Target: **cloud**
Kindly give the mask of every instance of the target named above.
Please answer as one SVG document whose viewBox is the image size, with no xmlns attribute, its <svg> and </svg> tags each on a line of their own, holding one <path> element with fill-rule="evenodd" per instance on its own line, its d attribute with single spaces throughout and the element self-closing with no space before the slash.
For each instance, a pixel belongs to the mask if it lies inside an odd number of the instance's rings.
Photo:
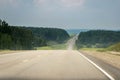
<svg viewBox="0 0 120 80">
<path fill-rule="evenodd" d="M 38 6 L 40 6 L 46 4 L 48 0 L 33 0 L 33 3 Z"/>
<path fill-rule="evenodd" d="M 0 0 L 0 5 L 12 4 L 17 1 L 15 0 Z"/>
<path fill-rule="evenodd" d="M 21 0 L 0 0 L 0 6 L 18 6 L 18 5 L 20 1 Z"/>
<path fill-rule="evenodd" d="M 68 7 L 66 8 L 74 7 L 78 7 L 83 6 L 84 2 L 86 1 L 84 0 L 33 0 L 33 3 L 38 6 L 44 6 L 42 5 L 49 6 L 47 5 L 51 6 L 56 5 L 54 6 L 63 7 Z"/>
<path fill-rule="evenodd" d="M 50 6 L 54 5 L 60 7 L 69 7 L 67 8 L 72 7 L 78 7 L 83 5 L 85 1 L 86 0 L 31 0 L 31 1 L 27 2 L 29 1 L 26 2 L 29 3 L 32 1 L 32 3 L 37 6 L 44 6 L 42 5 L 46 6 Z M 0 6 L 4 6 L 2 5 L 7 6 L 8 5 L 15 6 L 20 5 L 22 2 L 22 4 L 27 1 L 21 0 L 0 0 Z"/>
<path fill-rule="evenodd" d="M 85 0 L 61 0 L 61 2 L 64 7 L 69 7 L 67 8 L 72 7 L 76 7 L 83 6 Z"/>
</svg>

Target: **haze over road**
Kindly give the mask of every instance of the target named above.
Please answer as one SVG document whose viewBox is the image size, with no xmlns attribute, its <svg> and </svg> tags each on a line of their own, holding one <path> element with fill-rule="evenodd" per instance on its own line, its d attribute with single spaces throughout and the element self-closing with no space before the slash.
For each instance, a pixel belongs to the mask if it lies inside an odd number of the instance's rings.
<svg viewBox="0 0 120 80">
<path fill-rule="evenodd" d="M 78 35 L 80 34 L 78 34 L 72 38 L 70 40 L 69 39 L 67 43 L 68 47 L 67 49 L 69 50 L 73 50 L 74 48 L 75 43 L 78 38 Z"/>
<path fill-rule="evenodd" d="M 69 50 L 73 48 L 69 46 L 68 50 L 37 50 L 22 52 L 11 54 L 0 55 L 0 80 L 110 80 L 107 76 L 103 74 L 103 73 L 87 60 L 82 56 L 80 54 L 77 50 Z M 74 41 L 73 38 L 72 41 Z M 72 44 L 73 46 L 73 43 Z"/>
</svg>

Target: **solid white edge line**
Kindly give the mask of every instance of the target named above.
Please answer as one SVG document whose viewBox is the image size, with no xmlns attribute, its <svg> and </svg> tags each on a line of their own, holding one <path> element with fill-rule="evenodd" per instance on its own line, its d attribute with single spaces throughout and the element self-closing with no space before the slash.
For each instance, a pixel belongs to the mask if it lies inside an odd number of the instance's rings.
<svg viewBox="0 0 120 80">
<path fill-rule="evenodd" d="M 83 57 L 93 65 L 97 68 L 103 73 L 111 80 L 116 80 L 114 78 L 103 69 L 93 62 L 93 61 L 89 59 L 81 53 L 79 51 L 79 54 Z"/>
</svg>

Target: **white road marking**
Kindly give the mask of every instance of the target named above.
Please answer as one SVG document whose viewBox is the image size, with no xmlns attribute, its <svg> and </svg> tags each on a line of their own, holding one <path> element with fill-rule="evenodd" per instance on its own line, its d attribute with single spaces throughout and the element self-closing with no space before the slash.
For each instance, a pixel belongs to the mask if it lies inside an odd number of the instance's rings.
<svg viewBox="0 0 120 80">
<path fill-rule="evenodd" d="M 114 78 L 103 69 L 96 64 L 85 56 L 81 53 L 79 51 L 79 54 L 92 64 L 97 68 L 103 73 L 111 80 L 116 80 Z"/>
</svg>

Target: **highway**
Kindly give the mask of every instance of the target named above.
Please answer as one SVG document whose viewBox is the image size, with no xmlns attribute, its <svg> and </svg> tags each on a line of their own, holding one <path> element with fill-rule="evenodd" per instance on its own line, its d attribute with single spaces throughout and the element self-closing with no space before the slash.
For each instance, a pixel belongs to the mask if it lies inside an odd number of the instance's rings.
<svg viewBox="0 0 120 80">
<path fill-rule="evenodd" d="M 73 48 L 74 43 L 73 42 L 71 47 L 71 43 L 68 49 L 69 50 L 33 50 L 24 52 L 20 52 L 11 54 L 0 55 L 0 80 L 114 80 L 114 78 L 108 74 L 108 73 L 103 70 L 98 66 L 97 66 L 93 63 L 86 57 L 80 53 L 80 52 L 76 50 L 72 50 Z M 72 38 L 69 42 L 74 41 Z"/>
</svg>

